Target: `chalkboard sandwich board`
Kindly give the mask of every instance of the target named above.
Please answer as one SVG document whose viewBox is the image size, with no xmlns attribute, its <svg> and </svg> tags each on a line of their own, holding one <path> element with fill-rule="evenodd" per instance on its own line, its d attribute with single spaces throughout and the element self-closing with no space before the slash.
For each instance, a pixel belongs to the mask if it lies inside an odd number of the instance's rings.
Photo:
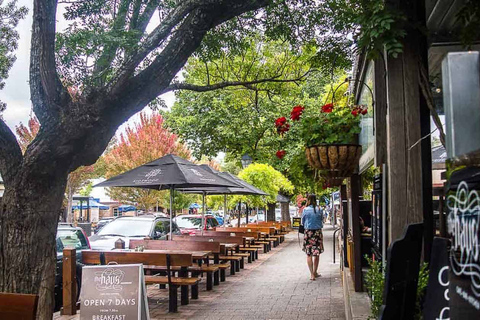
<svg viewBox="0 0 480 320">
<path fill-rule="evenodd" d="M 80 298 L 81 303 L 80 314 L 80 320 L 150 320 L 145 284 L 143 277 L 144 273 L 142 264 L 131 264 L 129 265 L 118 265 L 84 266 L 82 272 L 82 282 Z"/>
</svg>

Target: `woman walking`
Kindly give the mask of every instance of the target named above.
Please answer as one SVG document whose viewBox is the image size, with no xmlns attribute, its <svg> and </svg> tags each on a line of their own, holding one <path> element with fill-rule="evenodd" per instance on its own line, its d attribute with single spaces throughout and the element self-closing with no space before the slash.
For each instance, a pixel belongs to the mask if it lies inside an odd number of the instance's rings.
<svg viewBox="0 0 480 320">
<path fill-rule="evenodd" d="M 307 263 L 311 275 L 310 280 L 315 280 L 315 278 L 321 276 L 317 273 L 320 255 L 324 251 L 323 242 L 323 235 L 322 231 L 323 225 L 323 219 L 321 211 L 316 205 L 316 196 L 312 194 L 307 197 L 307 203 L 306 207 L 303 211 L 302 218 L 302 224 L 304 227 L 304 239 L 303 250 L 307 255 Z"/>
</svg>

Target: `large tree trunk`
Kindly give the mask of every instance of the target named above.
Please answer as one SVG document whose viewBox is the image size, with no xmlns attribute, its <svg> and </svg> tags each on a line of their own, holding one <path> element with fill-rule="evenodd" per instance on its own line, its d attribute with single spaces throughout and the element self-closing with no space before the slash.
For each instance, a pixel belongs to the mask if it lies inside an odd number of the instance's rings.
<svg viewBox="0 0 480 320">
<path fill-rule="evenodd" d="M 24 162 L 12 184 L 6 186 L 0 209 L 0 291 L 9 292 L 39 294 L 38 315 L 41 320 L 51 319 L 54 306 L 54 286 L 56 263 L 56 231 L 64 195 L 67 172 L 57 167 L 47 168 L 38 164 Z"/>
<path fill-rule="evenodd" d="M 282 221 L 290 221 L 289 204 L 290 203 L 283 203 L 282 201 L 281 205 L 281 209 Z"/>
<path fill-rule="evenodd" d="M 267 211 L 267 221 L 275 221 L 275 212 L 276 204 L 274 203 L 269 203 L 267 206 L 268 210 Z"/>
</svg>

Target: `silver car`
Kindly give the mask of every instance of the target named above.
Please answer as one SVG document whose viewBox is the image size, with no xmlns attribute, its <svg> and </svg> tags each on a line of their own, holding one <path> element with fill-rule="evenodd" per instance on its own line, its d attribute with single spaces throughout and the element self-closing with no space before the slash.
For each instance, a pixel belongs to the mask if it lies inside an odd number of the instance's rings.
<svg viewBox="0 0 480 320">
<path fill-rule="evenodd" d="M 110 250 L 114 249 L 116 241 L 120 238 L 125 242 L 125 248 L 128 248 L 130 239 L 143 239 L 147 237 L 158 240 L 165 240 L 170 230 L 170 222 L 168 218 L 149 215 L 144 216 L 134 217 L 121 217 L 116 219 L 105 226 L 96 234 L 89 238 L 91 248 L 95 250 Z M 176 224 L 173 221 L 173 234 L 181 234 Z"/>
</svg>

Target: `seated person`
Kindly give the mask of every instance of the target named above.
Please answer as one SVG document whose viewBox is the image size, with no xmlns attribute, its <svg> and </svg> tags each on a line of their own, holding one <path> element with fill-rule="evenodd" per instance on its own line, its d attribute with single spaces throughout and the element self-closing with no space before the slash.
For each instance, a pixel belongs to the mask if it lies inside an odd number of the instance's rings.
<svg viewBox="0 0 480 320">
<path fill-rule="evenodd" d="M 360 222 L 360 227 L 361 233 L 371 233 L 371 227 L 365 226 L 364 221 L 361 216 L 360 218 L 359 216 Z"/>
</svg>

